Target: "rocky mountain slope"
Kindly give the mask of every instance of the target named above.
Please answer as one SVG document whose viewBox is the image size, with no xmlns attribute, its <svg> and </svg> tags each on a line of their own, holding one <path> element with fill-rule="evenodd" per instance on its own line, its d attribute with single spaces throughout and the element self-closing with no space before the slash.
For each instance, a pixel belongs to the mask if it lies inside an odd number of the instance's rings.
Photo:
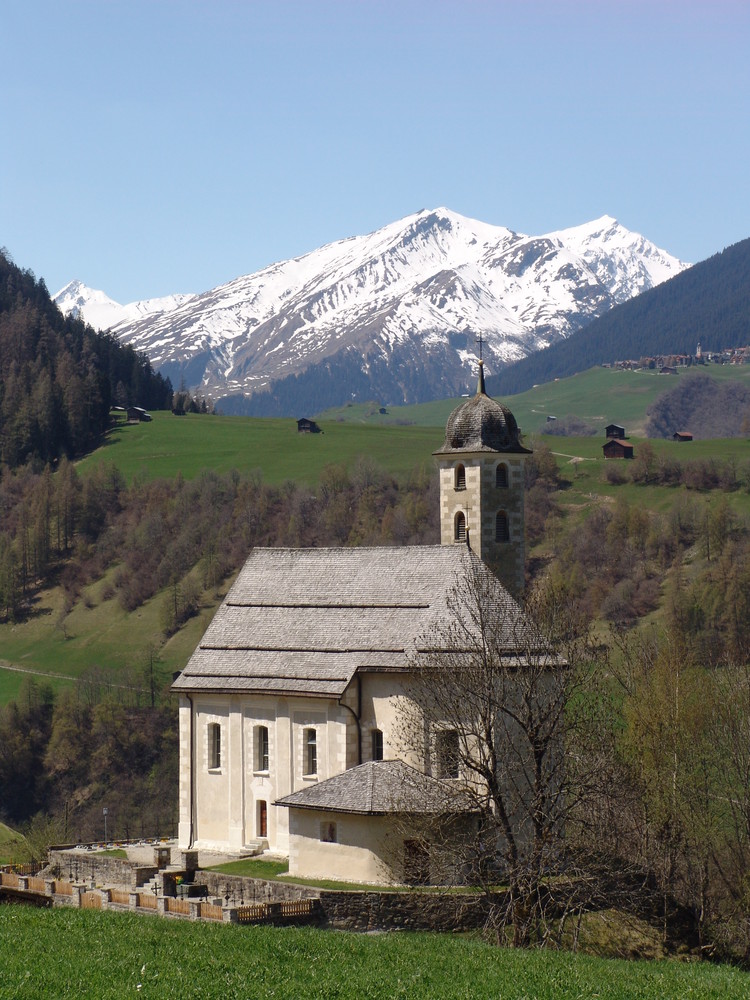
<svg viewBox="0 0 750 1000">
<path fill-rule="evenodd" d="M 573 228 L 533 238 L 440 209 L 415 214 L 370 234 L 339 241 L 197 295 L 173 296 L 122 306 L 74 281 L 54 297 L 64 312 L 75 312 L 94 325 L 111 328 L 122 340 L 147 353 L 156 368 L 214 398 L 225 412 L 294 414 L 365 397 L 388 403 L 416 402 L 467 391 L 473 380 L 477 336 L 482 335 L 488 372 L 494 372 L 568 336 L 613 307 L 675 275 L 688 266 L 607 216 Z"/>
</svg>

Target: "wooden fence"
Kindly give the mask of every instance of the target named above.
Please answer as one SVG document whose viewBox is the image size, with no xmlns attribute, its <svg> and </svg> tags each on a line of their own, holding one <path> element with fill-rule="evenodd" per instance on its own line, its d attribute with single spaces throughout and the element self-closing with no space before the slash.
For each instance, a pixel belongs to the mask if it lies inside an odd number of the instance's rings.
<svg viewBox="0 0 750 1000">
<path fill-rule="evenodd" d="M 130 900 L 130 893 L 127 891 L 112 889 L 110 892 L 110 902 L 120 905 L 129 906 Z"/>
<path fill-rule="evenodd" d="M 101 894 L 97 891 L 89 891 L 81 894 L 81 908 L 86 909 L 94 909 L 98 910 L 102 909 L 102 901 Z"/>
<path fill-rule="evenodd" d="M 175 913 L 190 916 L 190 904 L 188 899 L 166 897 L 166 908 L 167 912 Z"/>
<path fill-rule="evenodd" d="M 2 871 L 4 872 L 0 872 L 0 886 L 17 889 L 19 888 L 18 875 L 12 872 Z"/>
<path fill-rule="evenodd" d="M 222 906 L 204 902 L 199 904 L 199 916 L 204 919 L 211 919 L 220 921 L 223 919 Z"/>
<path fill-rule="evenodd" d="M 54 884 L 54 892 L 59 895 L 68 896 L 73 896 L 73 885 L 68 882 L 60 881 L 56 880 Z"/>
<path fill-rule="evenodd" d="M 237 923 L 257 923 L 282 918 L 311 917 L 316 913 L 317 899 L 303 899 L 299 900 L 288 900 L 277 903 L 265 903 L 237 906 Z"/>
<path fill-rule="evenodd" d="M 157 910 L 157 897 L 151 893 L 145 893 L 137 893 L 137 904 L 140 908 Z"/>
<path fill-rule="evenodd" d="M 45 881 L 43 878 L 29 877 L 28 882 L 28 889 L 32 892 L 45 893 L 46 889 Z"/>
</svg>

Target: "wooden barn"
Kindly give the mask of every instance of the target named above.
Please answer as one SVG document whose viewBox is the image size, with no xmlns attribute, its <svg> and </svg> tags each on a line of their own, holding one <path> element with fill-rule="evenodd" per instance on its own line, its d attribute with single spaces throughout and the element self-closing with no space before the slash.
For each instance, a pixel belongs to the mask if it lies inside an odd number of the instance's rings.
<svg viewBox="0 0 750 1000">
<path fill-rule="evenodd" d="M 608 439 L 625 439 L 625 430 L 624 426 L 618 425 L 610 422 L 605 429 L 605 434 Z"/>
<path fill-rule="evenodd" d="M 297 420 L 297 429 L 299 433 L 321 433 L 321 429 L 316 422 L 308 418 L 301 418 Z"/>
<path fill-rule="evenodd" d="M 603 446 L 604 459 L 632 459 L 634 456 L 633 446 L 623 439 L 611 438 Z"/>
</svg>

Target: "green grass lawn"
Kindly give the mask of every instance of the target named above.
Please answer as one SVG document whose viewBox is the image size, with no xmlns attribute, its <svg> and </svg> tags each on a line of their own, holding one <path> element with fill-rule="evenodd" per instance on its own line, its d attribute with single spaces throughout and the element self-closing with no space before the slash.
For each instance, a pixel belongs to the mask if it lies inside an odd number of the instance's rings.
<svg viewBox="0 0 750 1000">
<path fill-rule="evenodd" d="M 522 952 L 494 947 L 474 937 L 416 933 L 368 935 L 300 928 L 244 927 L 200 924 L 127 914 L 6 906 L 0 908 L 0 999 L 36 1000 L 40 997 L 107 1000 L 129 996 L 169 1000 L 187 997 L 210 998 L 352 998 L 372 1000 L 444 1000 L 448 998 L 500 1000 L 581 1000 L 586 997 L 601 1000 L 745 1000 L 750 993 L 750 975 L 728 966 L 691 963 L 608 960 L 559 952 Z"/>
</svg>

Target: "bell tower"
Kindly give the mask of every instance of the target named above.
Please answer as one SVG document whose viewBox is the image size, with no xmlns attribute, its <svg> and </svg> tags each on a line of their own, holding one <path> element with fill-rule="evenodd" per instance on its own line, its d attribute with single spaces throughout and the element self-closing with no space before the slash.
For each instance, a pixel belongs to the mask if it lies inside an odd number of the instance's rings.
<svg viewBox="0 0 750 1000">
<path fill-rule="evenodd" d="M 486 395 L 480 337 L 479 373 L 476 395 L 452 411 L 447 423 L 445 443 L 434 455 L 439 463 L 441 541 L 444 545 L 467 544 L 495 573 L 507 589 L 516 597 L 523 593 L 525 576 L 524 513 L 524 460 L 532 452 L 522 445 L 516 420 L 509 409 Z"/>
</svg>

